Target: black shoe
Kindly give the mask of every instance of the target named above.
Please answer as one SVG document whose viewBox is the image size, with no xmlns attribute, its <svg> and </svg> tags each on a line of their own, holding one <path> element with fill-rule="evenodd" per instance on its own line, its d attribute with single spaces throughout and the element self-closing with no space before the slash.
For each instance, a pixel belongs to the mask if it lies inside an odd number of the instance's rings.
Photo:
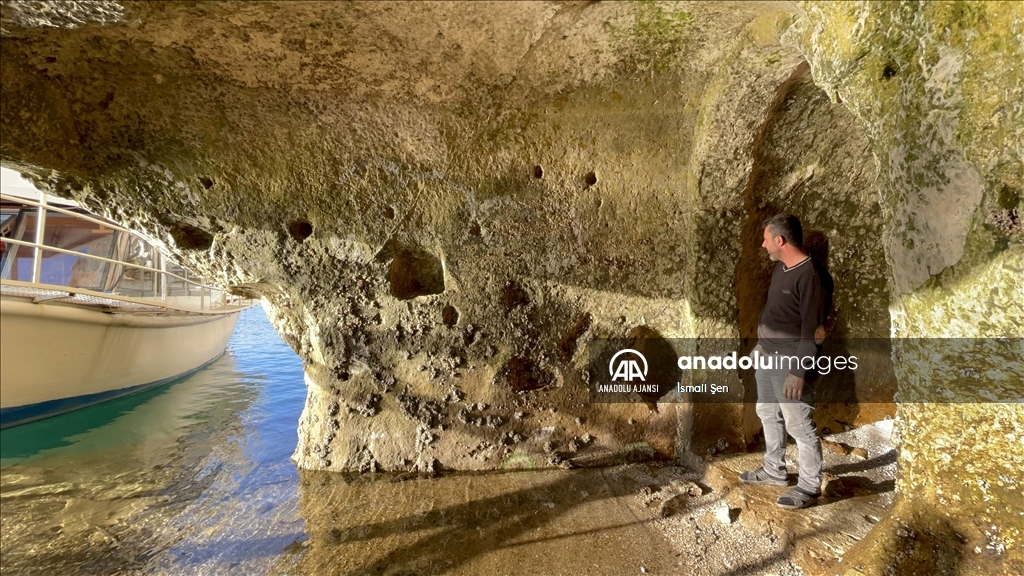
<svg viewBox="0 0 1024 576">
<path fill-rule="evenodd" d="M 743 472 L 739 476 L 740 483 L 749 484 L 783 486 L 788 486 L 789 483 L 787 478 L 779 478 L 772 476 L 762 467 L 755 470 Z"/>
<path fill-rule="evenodd" d="M 778 499 L 776 503 L 781 508 L 793 510 L 807 508 L 816 505 L 821 494 L 814 494 L 798 487 L 794 487 L 786 491 Z"/>
</svg>

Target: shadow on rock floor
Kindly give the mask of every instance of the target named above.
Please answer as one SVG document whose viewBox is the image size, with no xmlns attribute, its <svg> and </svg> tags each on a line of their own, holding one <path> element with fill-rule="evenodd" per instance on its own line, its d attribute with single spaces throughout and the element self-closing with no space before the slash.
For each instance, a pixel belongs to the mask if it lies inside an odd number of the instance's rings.
<svg viewBox="0 0 1024 576">
<path fill-rule="evenodd" d="M 883 452 L 861 460 L 857 455 L 833 453 L 826 458 L 831 494 L 817 507 L 796 513 L 778 509 L 773 503 L 781 489 L 738 485 L 737 472 L 760 464 L 760 454 L 729 455 L 712 460 L 702 472 L 664 463 L 630 464 L 607 468 L 443 475 L 431 478 L 378 475 L 347 476 L 313 472 L 301 474 L 301 506 L 309 538 L 278 563 L 277 571 L 294 574 L 687 574 L 702 576 L 770 574 L 785 576 L 826 571 L 883 516 L 892 499 L 892 474 L 896 465 Z"/>
<path fill-rule="evenodd" d="M 786 555 L 807 574 L 823 574 L 829 572 L 857 542 L 861 540 L 887 513 L 893 504 L 895 493 L 896 452 L 889 442 L 890 420 L 846 432 L 827 436 L 823 441 L 823 495 L 816 506 L 803 510 L 791 511 L 778 508 L 774 502 L 786 488 L 740 484 L 737 477 L 740 472 L 757 468 L 763 463 L 761 453 L 735 454 L 718 457 L 710 460 L 704 481 L 724 498 L 732 512 L 743 525 L 758 533 L 770 533 L 784 543 Z M 791 445 L 787 450 L 791 486 L 797 482 L 797 448 Z"/>
</svg>

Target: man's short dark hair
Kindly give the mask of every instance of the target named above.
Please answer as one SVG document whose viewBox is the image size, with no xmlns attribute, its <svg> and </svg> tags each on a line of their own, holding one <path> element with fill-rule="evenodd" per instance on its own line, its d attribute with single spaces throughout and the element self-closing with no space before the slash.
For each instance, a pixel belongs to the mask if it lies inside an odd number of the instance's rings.
<svg viewBox="0 0 1024 576">
<path fill-rule="evenodd" d="M 769 233 L 774 237 L 780 236 L 784 238 L 786 242 L 793 245 L 798 248 L 802 246 L 803 240 L 803 236 L 802 225 L 797 217 L 787 213 L 780 213 L 768 219 L 764 222 L 763 226 L 769 229 Z"/>
</svg>

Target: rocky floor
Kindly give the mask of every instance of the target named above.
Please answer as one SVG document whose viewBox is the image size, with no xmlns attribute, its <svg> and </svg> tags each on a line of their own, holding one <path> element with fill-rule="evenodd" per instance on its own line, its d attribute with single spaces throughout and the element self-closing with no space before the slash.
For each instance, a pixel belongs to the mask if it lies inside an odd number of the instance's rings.
<svg viewBox="0 0 1024 576">
<path fill-rule="evenodd" d="M 109 474 L 103 482 L 44 481 L 42 471 L 21 470 L 22 478 L 7 474 L 3 487 L 3 573 L 160 574 L 390 574 L 682 574 L 700 576 L 825 574 L 884 515 L 893 501 L 894 450 L 888 439 L 892 421 L 884 421 L 825 438 L 825 496 L 817 507 L 794 513 L 773 505 L 782 488 L 739 485 L 737 473 L 760 465 L 760 453 L 718 455 L 691 469 L 666 462 L 622 463 L 616 466 L 484 473 L 443 473 L 437 476 L 300 472 L 298 498 L 250 490 L 244 501 L 234 502 L 233 480 L 166 479 L 164 468 L 148 467 L 139 475 Z M 159 501 L 152 495 L 175 493 L 178 503 Z M 795 473 L 795 446 L 786 455 Z M 192 505 L 189 491 L 206 494 Z M 241 524 L 230 517 L 252 517 Z M 232 501 L 230 510 L 215 502 Z"/>
<path fill-rule="evenodd" d="M 732 454 L 711 459 L 699 483 L 712 491 L 698 498 L 685 510 L 660 522 L 664 531 L 677 549 L 690 556 L 694 574 L 824 574 L 880 520 L 892 505 L 896 465 L 895 452 L 890 440 L 892 420 L 887 420 L 842 433 L 829 435 L 823 440 L 824 466 L 824 494 L 816 507 L 802 511 L 786 511 L 775 506 L 775 500 L 784 488 L 742 485 L 736 480 L 739 473 L 762 465 L 759 453 Z M 796 481 L 796 447 L 790 444 L 787 453 L 791 483 Z"/>
<path fill-rule="evenodd" d="M 895 459 L 889 436 L 891 421 L 825 437 L 825 496 L 817 507 L 801 512 L 782 511 L 773 504 L 780 488 L 741 486 L 736 480 L 737 472 L 760 465 L 760 454 L 730 454 L 709 460 L 702 471 L 661 463 L 622 464 L 616 467 L 413 478 L 347 477 L 335 474 L 305 473 L 302 480 L 303 512 L 310 538 L 273 569 L 282 573 L 393 574 L 432 573 L 457 574 L 616 574 L 645 573 L 715 575 L 824 573 L 882 517 L 892 502 Z M 795 447 L 789 447 L 788 460 L 795 461 Z"/>
</svg>

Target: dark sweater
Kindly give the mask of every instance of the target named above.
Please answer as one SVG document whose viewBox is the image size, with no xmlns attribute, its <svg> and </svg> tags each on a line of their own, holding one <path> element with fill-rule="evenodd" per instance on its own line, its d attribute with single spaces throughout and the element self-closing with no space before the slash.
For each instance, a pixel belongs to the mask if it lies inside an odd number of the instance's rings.
<svg viewBox="0 0 1024 576">
<path fill-rule="evenodd" d="M 808 258 L 802 262 L 788 269 L 780 261 L 773 272 L 766 305 L 759 316 L 758 331 L 759 343 L 767 354 L 780 353 L 786 355 L 795 355 L 800 358 L 817 356 L 817 346 L 814 341 L 815 328 L 824 323 L 827 312 L 825 303 L 829 296 L 823 288 L 823 282 L 812 260 Z M 814 370 L 807 370 L 794 366 L 789 373 L 805 379 Z"/>
</svg>

